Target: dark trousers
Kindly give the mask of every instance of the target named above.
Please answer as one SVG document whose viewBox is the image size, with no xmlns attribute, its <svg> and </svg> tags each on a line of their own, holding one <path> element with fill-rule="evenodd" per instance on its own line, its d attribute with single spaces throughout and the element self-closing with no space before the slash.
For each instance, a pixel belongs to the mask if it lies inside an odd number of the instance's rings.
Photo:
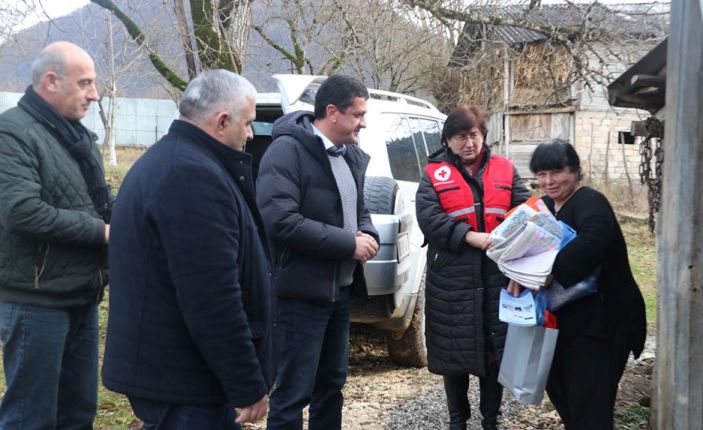
<svg viewBox="0 0 703 430">
<path fill-rule="evenodd" d="M 135 414 L 144 424 L 144 430 L 199 430 L 203 429 L 216 430 L 241 430 L 241 426 L 235 422 L 236 416 L 235 407 L 226 405 L 197 405 L 169 403 L 128 396 L 130 403 Z"/>
<path fill-rule="evenodd" d="M 560 332 L 546 389 L 552 403 L 562 419 L 566 430 L 607 430 L 613 428 L 615 402 L 619 381 L 623 373 L 629 353 L 625 330 L 617 329 L 615 335 L 610 339 L 602 339 L 584 336 L 571 336 Z"/>
<path fill-rule="evenodd" d="M 450 430 L 464 430 L 468 427 L 466 423 L 471 415 L 468 397 L 469 381 L 469 374 L 464 375 L 445 375 L 443 378 L 450 420 Z M 496 429 L 502 400 L 503 388 L 497 379 L 499 369 L 497 363 L 488 364 L 488 375 L 484 378 L 479 378 L 480 398 L 479 408 L 482 416 L 482 429 Z"/>
<path fill-rule="evenodd" d="M 302 429 L 303 423 L 302 412 L 304 407 L 309 404 L 309 430 L 333 430 L 341 428 L 343 397 L 342 390 L 347 376 L 350 317 L 349 289 L 344 287 L 337 302 L 317 302 L 288 299 L 279 299 L 279 315 L 276 330 L 278 346 L 278 369 L 275 387 L 271 395 L 267 425 L 267 429 Z"/>
</svg>

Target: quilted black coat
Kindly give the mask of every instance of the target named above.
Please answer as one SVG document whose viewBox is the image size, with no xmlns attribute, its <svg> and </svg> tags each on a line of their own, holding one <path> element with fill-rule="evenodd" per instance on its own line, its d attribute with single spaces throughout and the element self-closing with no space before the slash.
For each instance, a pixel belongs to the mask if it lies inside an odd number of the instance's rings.
<svg viewBox="0 0 703 430">
<path fill-rule="evenodd" d="M 426 172 L 421 179 L 416 198 L 417 219 L 428 243 L 425 310 L 428 359 L 428 369 L 434 373 L 444 375 L 473 374 L 483 378 L 486 374 L 487 360 L 500 360 L 506 335 L 506 325 L 498 320 L 498 305 L 500 289 L 506 286 L 508 281 L 483 251 L 469 246 L 463 239 L 471 227 L 468 223 L 456 220 L 443 211 L 437 195 Z M 491 152 L 487 148 L 478 175 L 474 178 L 464 172 L 460 159 L 447 150 L 431 158 L 429 163 L 447 161 L 457 166 L 472 189 L 474 202 L 483 202 L 483 185 L 481 179 Z M 514 168 L 511 202 L 511 207 L 520 204 L 529 197 L 529 193 L 518 173 Z"/>
<path fill-rule="evenodd" d="M 78 164 L 54 136 L 22 107 L 15 107 L 0 115 L 0 301 L 52 307 L 77 306 L 96 301 L 106 281 L 104 271 L 104 224 L 95 209 Z M 98 149 L 95 145 L 92 154 L 102 163 Z"/>
</svg>

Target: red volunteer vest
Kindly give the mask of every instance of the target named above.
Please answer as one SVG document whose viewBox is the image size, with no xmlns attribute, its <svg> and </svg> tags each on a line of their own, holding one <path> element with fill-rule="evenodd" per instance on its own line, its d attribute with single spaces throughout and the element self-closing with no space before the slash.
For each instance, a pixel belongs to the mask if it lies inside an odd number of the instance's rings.
<svg viewBox="0 0 703 430">
<path fill-rule="evenodd" d="M 477 218 L 473 194 L 469 185 L 464 179 L 460 171 L 453 164 L 446 162 L 428 163 L 425 170 L 438 196 L 444 212 L 456 219 L 468 222 L 475 231 L 480 231 Z M 496 228 L 504 218 L 511 205 L 513 174 L 513 167 L 510 161 L 500 156 L 491 156 L 482 176 L 483 190 L 483 216 L 485 231 L 490 232 Z"/>
</svg>

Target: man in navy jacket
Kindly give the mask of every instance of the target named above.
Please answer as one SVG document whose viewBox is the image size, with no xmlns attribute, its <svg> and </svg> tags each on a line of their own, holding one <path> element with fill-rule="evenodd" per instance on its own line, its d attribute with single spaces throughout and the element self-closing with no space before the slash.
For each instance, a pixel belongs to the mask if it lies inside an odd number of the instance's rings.
<svg viewBox="0 0 703 430">
<path fill-rule="evenodd" d="M 173 122 L 168 133 L 139 159 L 127 175 L 119 193 L 112 221 L 112 240 L 109 258 L 111 275 L 110 304 L 103 381 L 107 388 L 127 395 L 135 413 L 149 429 L 238 429 L 241 422 L 255 421 L 265 414 L 272 373 L 270 358 L 271 328 L 271 280 L 270 263 L 260 216 L 255 204 L 250 155 L 241 151 L 245 143 L 252 138 L 251 124 L 255 117 L 255 88 L 243 78 L 223 69 L 200 73 L 187 87 L 179 106 L 180 119 Z"/>
<path fill-rule="evenodd" d="M 302 429 L 302 409 L 309 403 L 309 429 L 341 429 L 342 391 L 346 378 L 350 315 L 350 293 L 367 294 L 361 264 L 374 257 L 378 250 L 378 236 L 363 200 L 363 183 L 369 156 L 356 145 L 360 131 L 365 125 L 367 90 L 361 82 L 351 77 L 336 75 L 327 79 L 319 88 L 315 102 L 315 113 L 295 112 L 278 119 L 273 128 L 273 142 L 263 157 L 259 171 L 257 200 L 265 223 L 276 265 L 276 289 L 279 299 L 276 339 L 280 353 L 276 387 L 272 395 L 268 429 Z"/>
</svg>

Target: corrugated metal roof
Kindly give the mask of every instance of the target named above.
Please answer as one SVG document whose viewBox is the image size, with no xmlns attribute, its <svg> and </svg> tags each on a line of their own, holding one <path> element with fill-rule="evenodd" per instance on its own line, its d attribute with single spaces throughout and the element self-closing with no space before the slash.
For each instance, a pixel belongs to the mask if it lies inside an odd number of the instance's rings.
<svg viewBox="0 0 703 430">
<path fill-rule="evenodd" d="M 480 48 L 481 41 L 494 41 L 514 45 L 524 43 L 532 43 L 547 40 L 550 28 L 559 28 L 560 32 L 572 28 L 571 33 L 580 33 L 582 26 L 637 38 L 645 38 L 662 36 L 668 33 L 669 11 L 669 3 L 626 4 L 606 5 L 599 4 L 589 5 L 568 3 L 545 5 L 529 10 L 526 5 L 511 5 L 496 7 L 489 6 L 473 10 L 476 15 L 495 17 L 503 21 L 524 22 L 526 26 L 544 26 L 544 32 L 517 26 L 466 23 L 450 61 L 450 65 L 459 66 L 464 65 L 473 52 Z"/>
</svg>

